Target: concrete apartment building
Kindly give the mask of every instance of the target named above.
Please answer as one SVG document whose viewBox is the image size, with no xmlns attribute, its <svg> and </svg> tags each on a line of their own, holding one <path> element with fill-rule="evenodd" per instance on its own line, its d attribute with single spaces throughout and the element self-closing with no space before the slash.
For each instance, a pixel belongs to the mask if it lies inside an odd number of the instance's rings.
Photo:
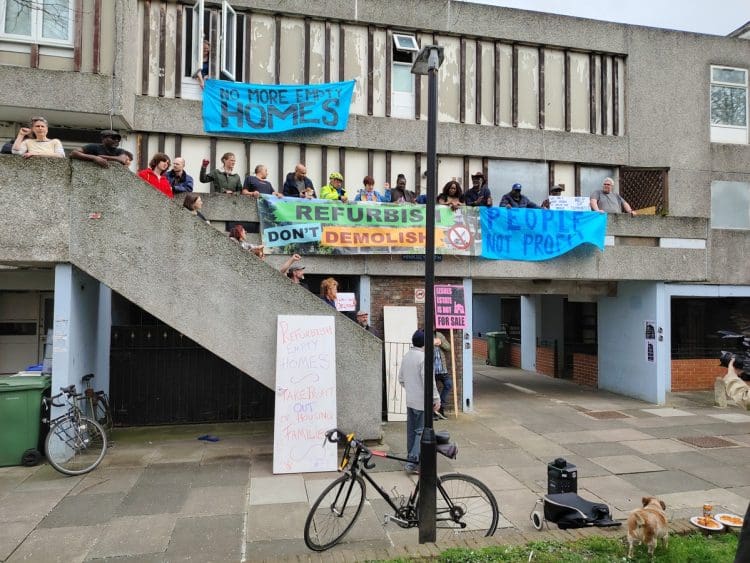
<svg viewBox="0 0 750 563">
<path fill-rule="evenodd" d="M 68 150 L 98 139 L 97 130 L 115 127 L 134 156 L 133 170 L 143 169 L 156 151 L 184 157 L 199 192 L 210 188 L 196 181 L 201 160 L 235 152 L 241 176 L 263 162 L 277 188 L 297 162 L 304 162 L 317 188 L 336 170 L 355 188 L 370 174 L 378 187 L 404 173 L 409 189 L 424 190 L 427 82 L 409 73 L 416 47 L 439 43 L 446 57 L 439 72 L 438 187 L 454 177 L 467 187 L 475 170 L 485 171 L 495 204 L 518 181 L 533 201 L 543 200 L 552 184 L 564 184 L 564 195 L 588 196 L 608 175 L 631 206 L 654 214 L 608 216 L 605 251 L 582 248 L 543 263 L 447 256 L 435 266 L 439 282 L 464 285 L 471 328 L 458 335 L 461 408 L 472 409 L 472 355 L 483 354 L 483 333 L 507 326 L 514 338 L 509 359 L 514 365 L 662 404 L 668 391 L 709 388 L 718 372 L 716 329 L 750 325 L 750 143 L 747 114 L 750 41 L 742 37 L 716 37 L 449 1 L 401 2 L 387 0 L 272 1 L 70 0 L 68 10 L 53 14 L 10 0 L 0 10 L 0 134 L 10 139 L 31 115 L 42 114 Z M 228 221 L 258 222 L 254 200 L 206 194 L 205 209 L 213 228 L 191 221 L 119 165 L 104 170 L 85 162 L 1 157 L 0 192 L 7 205 L 0 246 L 0 372 L 13 372 L 41 359 L 48 330 L 52 329 L 56 383 L 74 382 L 91 370 L 110 391 L 124 421 L 130 424 L 271 417 L 276 314 L 330 313 L 317 298 L 290 284 L 272 268 L 282 257 L 272 256 L 265 266 L 227 246 L 223 231 Z M 341 133 L 278 134 L 271 137 L 215 137 L 203 132 L 200 86 L 192 76 L 199 61 L 201 33 L 211 43 L 210 77 L 262 84 L 300 84 L 356 80 L 348 127 Z M 375 327 L 383 330 L 383 305 L 415 306 L 415 290 L 423 287 L 423 264 L 393 254 L 304 258 L 311 286 L 330 274 L 356 295 Z M 340 420 L 370 437 L 379 431 L 382 362 L 380 344 L 342 315 L 336 317 Z"/>
</svg>

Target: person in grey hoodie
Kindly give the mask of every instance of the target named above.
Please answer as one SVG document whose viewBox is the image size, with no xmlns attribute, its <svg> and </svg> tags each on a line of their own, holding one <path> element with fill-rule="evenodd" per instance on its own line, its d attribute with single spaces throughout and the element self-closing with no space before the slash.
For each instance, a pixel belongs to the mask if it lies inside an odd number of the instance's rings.
<svg viewBox="0 0 750 563">
<path fill-rule="evenodd" d="M 409 461 L 404 467 L 406 471 L 414 473 L 419 471 L 420 442 L 425 423 L 424 402 L 425 369 L 424 364 L 424 348 L 425 338 L 424 331 L 418 330 L 412 335 L 412 346 L 404 356 L 399 371 L 398 380 L 404 389 L 406 395 L 407 417 L 407 457 Z M 434 382 L 434 376 L 428 379 L 432 386 L 433 394 L 433 411 L 437 411 L 440 407 L 440 397 Z"/>
</svg>

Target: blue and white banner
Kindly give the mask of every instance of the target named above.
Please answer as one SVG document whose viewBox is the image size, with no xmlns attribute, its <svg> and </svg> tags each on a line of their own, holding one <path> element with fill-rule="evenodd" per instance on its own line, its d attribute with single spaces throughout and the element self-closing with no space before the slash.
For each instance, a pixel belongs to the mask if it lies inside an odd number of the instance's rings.
<svg viewBox="0 0 750 563">
<path fill-rule="evenodd" d="M 606 214 L 589 211 L 556 211 L 544 209 L 486 208 L 480 210 L 482 241 L 482 257 L 492 259 L 531 261 L 540 261 L 550 259 L 561 255 L 584 243 L 593 244 L 603 251 L 606 228 Z"/>
<path fill-rule="evenodd" d="M 265 134 L 278 133 L 298 129 L 319 129 L 341 131 L 346 129 L 355 81 L 306 85 L 259 85 L 217 80 L 206 80 L 203 95 L 203 118 L 205 131 L 209 133 L 224 133 Z"/>
</svg>

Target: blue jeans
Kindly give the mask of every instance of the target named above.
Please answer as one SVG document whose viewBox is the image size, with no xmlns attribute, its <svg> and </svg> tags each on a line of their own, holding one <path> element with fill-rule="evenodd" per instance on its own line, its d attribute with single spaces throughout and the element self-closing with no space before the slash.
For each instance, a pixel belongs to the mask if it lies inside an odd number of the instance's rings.
<svg viewBox="0 0 750 563">
<path fill-rule="evenodd" d="M 424 411 L 413 409 L 407 406 L 407 457 L 411 463 L 418 464 L 420 453 L 420 443 L 425 421 L 424 415 Z"/>
<path fill-rule="evenodd" d="M 453 389 L 452 378 L 450 374 L 436 374 L 435 377 L 436 382 L 441 382 L 443 386 L 440 392 L 440 397 L 441 405 L 440 409 L 442 413 L 442 411 L 447 403 L 447 402 L 451 396 L 450 393 Z"/>
</svg>

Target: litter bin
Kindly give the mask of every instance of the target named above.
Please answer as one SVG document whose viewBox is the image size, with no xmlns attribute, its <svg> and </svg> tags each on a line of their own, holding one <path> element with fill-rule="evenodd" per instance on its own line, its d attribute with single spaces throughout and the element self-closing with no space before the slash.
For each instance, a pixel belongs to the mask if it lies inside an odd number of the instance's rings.
<svg viewBox="0 0 750 563">
<path fill-rule="evenodd" d="M 507 365 L 506 352 L 506 336 L 504 332 L 488 332 L 486 333 L 488 349 L 488 357 L 487 364 L 498 367 Z"/>
<path fill-rule="evenodd" d="M 41 400 L 43 395 L 50 387 L 50 376 L 30 375 L 26 376 L 0 376 L 0 466 L 29 465 L 34 465 L 40 461 L 42 455 L 38 449 L 39 445 L 41 422 Z"/>
</svg>

